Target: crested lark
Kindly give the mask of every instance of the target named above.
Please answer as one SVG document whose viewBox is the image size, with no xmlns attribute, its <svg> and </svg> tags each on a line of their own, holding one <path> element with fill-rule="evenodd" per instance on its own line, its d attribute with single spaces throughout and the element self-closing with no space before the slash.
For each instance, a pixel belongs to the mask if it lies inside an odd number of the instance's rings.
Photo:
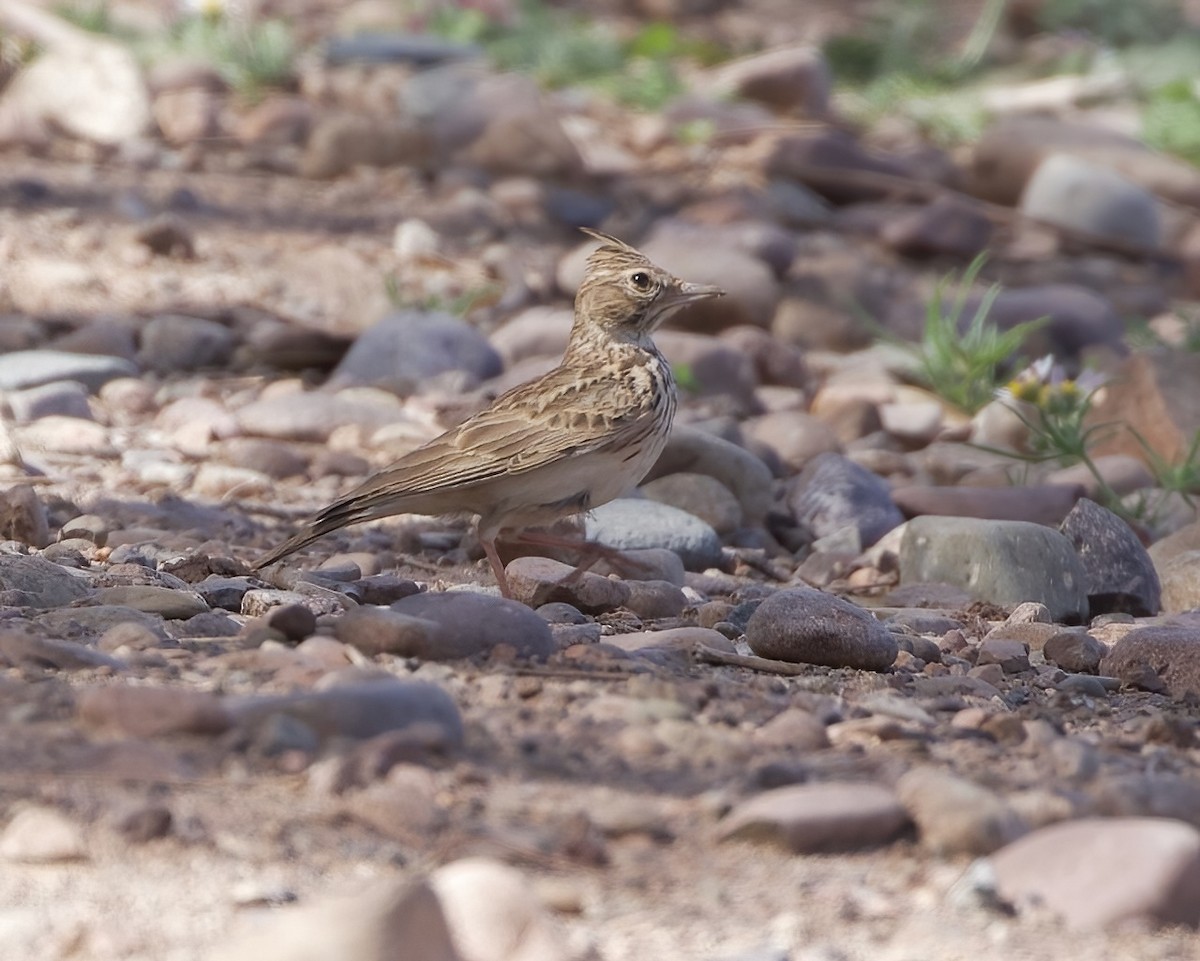
<svg viewBox="0 0 1200 961">
<path fill-rule="evenodd" d="M 302 531 L 257 561 L 255 570 L 270 565 L 327 533 L 357 522 L 403 513 L 476 515 L 478 535 L 502 594 L 512 596 L 494 543 L 501 531 L 551 523 L 563 517 L 587 511 L 628 491 L 648 473 L 666 444 L 676 406 L 675 384 L 670 366 L 651 340 L 651 332 L 675 311 L 691 302 L 722 295 L 720 288 L 684 282 L 656 266 L 637 250 L 607 235 L 586 230 L 602 244 L 588 259 L 585 275 L 575 300 L 574 323 L 561 365 L 540 378 L 510 390 L 484 410 L 403 457 L 318 513 Z"/>
</svg>

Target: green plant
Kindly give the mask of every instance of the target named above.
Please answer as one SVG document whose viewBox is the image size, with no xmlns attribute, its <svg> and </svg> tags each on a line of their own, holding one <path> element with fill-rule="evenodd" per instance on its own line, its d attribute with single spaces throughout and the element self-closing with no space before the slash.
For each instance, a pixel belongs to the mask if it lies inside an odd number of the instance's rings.
<svg viewBox="0 0 1200 961">
<path fill-rule="evenodd" d="M 916 375 L 919 380 L 944 399 L 968 413 L 974 413 L 990 402 L 999 386 L 1002 368 L 1011 363 L 1031 333 L 1045 324 L 1047 319 L 1041 318 L 1019 324 L 1003 331 L 988 317 L 1001 288 L 996 283 L 983 294 L 970 317 L 964 324 L 972 288 L 986 260 L 982 253 L 972 261 L 958 279 L 949 274 L 938 283 L 927 305 L 921 341 L 917 344 L 896 341 L 916 359 Z M 949 288 L 956 283 L 957 291 L 948 298 Z"/>
<path fill-rule="evenodd" d="M 390 303 L 398 309 L 413 309 L 425 311 L 440 311 L 459 317 L 464 317 L 477 307 L 494 302 L 502 291 L 497 284 L 481 284 L 467 288 L 455 295 L 427 294 L 415 296 L 402 288 L 400 279 L 393 273 L 384 277 L 385 292 Z"/>
<path fill-rule="evenodd" d="M 1163 151 L 1175 154 L 1194 164 L 1200 164 L 1200 94 L 1192 79 L 1178 79 L 1150 91 L 1142 113 L 1142 136 L 1147 143 Z"/>
<path fill-rule="evenodd" d="M 164 45 L 160 43 L 146 52 L 148 59 L 188 56 L 211 63 L 244 99 L 259 99 L 268 88 L 287 86 L 294 76 L 295 43 L 289 25 L 278 19 L 254 20 L 218 12 L 213 14 L 192 16 L 184 19 L 174 26 Z"/>
<path fill-rule="evenodd" d="M 650 22 L 626 40 L 606 26 L 536 0 L 524 0 L 512 22 L 493 21 L 480 11 L 451 3 L 443 4 L 429 16 L 429 31 L 453 40 L 479 44 L 500 68 L 531 73 L 543 86 L 553 89 L 581 84 L 598 88 L 622 103 L 654 110 L 683 90 L 675 68 L 675 59 L 688 56 L 705 62 L 714 58 L 713 48 L 683 40 L 671 24 Z"/>
<path fill-rule="evenodd" d="M 1048 0 L 1038 7 L 1037 21 L 1039 26 L 1046 31 L 1072 30 L 1088 32 L 1103 43 L 1119 47 L 1139 43 L 1152 43 L 1167 40 L 1184 24 L 1180 0 Z"/>
</svg>

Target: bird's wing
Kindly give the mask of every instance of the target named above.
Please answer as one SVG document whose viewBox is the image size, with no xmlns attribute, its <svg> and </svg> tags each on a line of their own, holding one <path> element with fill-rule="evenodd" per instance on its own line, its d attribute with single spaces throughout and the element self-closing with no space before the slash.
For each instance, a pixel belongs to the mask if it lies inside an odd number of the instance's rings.
<svg viewBox="0 0 1200 961">
<path fill-rule="evenodd" d="M 604 377 L 583 377 L 578 372 L 557 368 L 538 380 L 515 388 L 500 397 L 493 405 L 408 454 L 340 499 L 343 503 L 386 491 L 389 496 L 420 496 L 480 484 L 499 477 L 519 475 L 547 464 L 605 448 L 632 443 L 648 428 L 648 410 L 630 393 L 614 385 L 611 373 Z"/>
</svg>

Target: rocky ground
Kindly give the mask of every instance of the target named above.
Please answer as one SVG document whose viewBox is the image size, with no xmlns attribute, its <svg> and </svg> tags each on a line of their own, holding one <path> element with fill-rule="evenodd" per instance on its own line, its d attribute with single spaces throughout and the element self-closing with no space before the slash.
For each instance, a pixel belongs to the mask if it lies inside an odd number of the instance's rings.
<svg viewBox="0 0 1200 961">
<path fill-rule="evenodd" d="M 780 54 L 685 70 L 688 94 L 641 112 L 580 88 L 553 93 L 473 59 L 416 67 L 411 39 L 393 64 L 299 60 L 290 87 L 249 103 L 211 65 L 181 60 L 124 83 L 101 38 L 62 34 L 15 4 L 2 12 L 12 36 L 36 35 L 59 79 L 106 78 L 104 104 L 55 101 L 28 66 L 0 92 L 0 374 L 5 426 L 0 525 L 0 956 L 56 959 L 407 959 L 802 961 L 927 958 L 1194 957 L 1200 920 L 1200 803 L 1195 710 L 1200 690 L 1200 533 L 1191 498 L 1200 356 L 1192 351 L 1200 288 L 1200 171 L 1128 135 L 1128 99 L 1054 95 L 1035 85 L 993 88 L 993 121 L 978 143 L 943 151 L 896 116 L 867 131 L 849 126 L 811 30 Z M 558 359 L 587 247 L 578 225 L 615 232 L 688 280 L 723 284 L 729 296 L 683 315 L 657 338 L 680 376 L 678 429 L 646 484 L 583 520 L 588 536 L 627 555 L 564 586 L 571 558 L 509 557 L 508 575 L 521 602 L 500 599 L 468 524 L 406 516 L 329 535 L 285 567 L 254 576 L 247 566 L 321 504 Z M 1034 440 L 1004 400 L 970 416 L 918 383 L 911 351 L 939 278 L 986 249 L 1000 327 L 1048 316 L 1025 353 L 1104 373 L 1090 422 L 1131 424 L 1093 434 L 1097 478 L 1078 464 L 1021 462 Z M 734 50 L 763 44 L 772 5 L 695 4 L 669 11 Z M 347 26 L 325 4 L 296 5 L 312 41 Z M 604 6 L 618 25 L 656 5 Z M 359 2 L 341 16 L 381 17 L 379 5 Z M 815 19 L 831 30 L 858 10 Z"/>
</svg>

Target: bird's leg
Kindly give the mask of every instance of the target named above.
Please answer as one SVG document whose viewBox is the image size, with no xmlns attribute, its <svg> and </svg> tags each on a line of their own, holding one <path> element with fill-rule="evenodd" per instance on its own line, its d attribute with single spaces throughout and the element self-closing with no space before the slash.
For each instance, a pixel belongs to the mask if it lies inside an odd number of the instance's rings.
<svg viewBox="0 0 1200 961">
<path fill-rule="evenodd" d="M 566 549 L 578 552 L 579 560 L 574 571 L 562 580 L 561 584 L 574 584 L 600 560 L 606 561 L 617 570 L 647 571 L 649 567 L 643 563 L 627 556 L 617 549 L 578 537 L 555 534 L 550 532 L 521 530 L 511 534 L 508 540 L 533 546 Z"/>
<path fill-rule="evenodd" d="M 509 587 L 503 564 L 501 561 L 495 546 L 495 538 L 480 536 L 480 541 L 502 596 L 509 599 L 514 598 Z"/>
</svg>

